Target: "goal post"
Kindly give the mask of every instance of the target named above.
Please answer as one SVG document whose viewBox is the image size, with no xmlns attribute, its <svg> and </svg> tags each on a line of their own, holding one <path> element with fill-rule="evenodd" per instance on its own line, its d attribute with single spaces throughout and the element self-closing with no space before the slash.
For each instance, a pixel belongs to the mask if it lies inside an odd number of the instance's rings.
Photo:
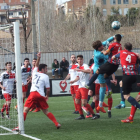
<svg viewBox="0 0 140 140">
<path fill-rule="evenodd" d="M 18 113 L 18 118 L 19 132 L 20 134 L 24 134 L 24 126 L 23 111 L 23 101 L 22 88 L 21 73 L 21 62 L 20 53 L 21 55 L 20 48 L 20 37 L 19 26 L 19 22 L 14 22 L 14 38 L 15 52 L 15 56 L 16 72 L 16 85 L 17 97 Z"/>
<path fill-rule="evenodd" d="M 24 128 L 23 109 L 23 99 L 22 90 L 21 71 L 21 60 L 20 43 L 20 39 L 19 22 L 14 22 L 14 23 L 8 26 L 6 25 L 0 28 L 1 34 L 0 35 L 0 55 L 1 59 L 0 64 L 0 77 L 2 86 L 5 87 L 4 83 L 6 82 L 3 80 L 6 80 L 8 86 L 5 88 L 9 89 L 9 87 L 13 87 L 10 89 L 13 90 L 11 96 L 11 100 L 10 108 L 7 104 L 6 98 L 10 98 L 7 96 L 5 99 L 4 92 L 2 95 L 2 88 L 0 91 L 0 135 L 20 134 L 24 134 Z M 8 81 L 7 80 L 6 76 L 8 76 L 5 65 L 6 62 L 11 62 L 12 66 L 13 66 L 14 62 L 16 67 L 15 72 L 15 77 L 16 83 L 15 81 L 16 86 L 10 83 L 10 74 Z M 12 43 L 13 43 L 4 31 L 1 31 L 8 27 L 12 27 L 13 26 L 14 45 L 13 47 Z M 11 130 L 15 128 L 15 127 L 19 126 L 19 132 L 15 132 Z M 17 111 L 15 109 L 15 107 L 17 104 L 18 114 Z M 9 118 L 7 118 L 7 109 L 8 111 Z M 12 72 L 13 73 L 14 73 L 13 69 Z M 4 77 L 3 75 L 4 72 Z M 8 106 L 8 110 L 7 108 Z"/>
</svg>

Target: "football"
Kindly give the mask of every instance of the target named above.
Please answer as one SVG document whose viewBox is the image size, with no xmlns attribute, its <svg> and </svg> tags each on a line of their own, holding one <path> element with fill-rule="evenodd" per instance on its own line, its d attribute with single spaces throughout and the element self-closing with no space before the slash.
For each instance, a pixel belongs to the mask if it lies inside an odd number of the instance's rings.
<svg viewBox="0 0 140 140">
<path fill-rule="evenodd" d="M 113 26 L 111 27 L 115 30 L 121 29 L 120 28 L 121 25 L 119 21 L 113 21 L 111 26 Z"/>
</svg>

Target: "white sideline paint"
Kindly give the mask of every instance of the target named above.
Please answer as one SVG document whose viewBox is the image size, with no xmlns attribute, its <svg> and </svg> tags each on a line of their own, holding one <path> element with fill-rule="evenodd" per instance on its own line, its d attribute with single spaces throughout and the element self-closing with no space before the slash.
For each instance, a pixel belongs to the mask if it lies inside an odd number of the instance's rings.
<svg viewBox="0 0 140 140">
<path fill-rule="evenodd" d="M 7 131 L 12 132 L 10 133 L 6 133 L 0 134 L 1 135 L 8 135 L 17 134 L 19 133 L 11 130 L 11 129 L 1 126 L 0 127 L 1 128 Z M 22 136 L 27 137 L 34 140 L 42 140 L 35 137 L 29 135 L 23 134 L 21 134 Z"/>
<path fill-rule="evenodd" d="M 0 128 L 1 128 L 10 132 L 13 132 L 10 134 L 18 134 L 18 132 L 15 132 L 10 129 L 3 126 L 0 126 Z M 2 135 L 2 134 L 1 133 L 1 135 Z"/>
<path fill-rule="evenodd" d="M 29 136 L 31 135 L 21 134 L 22 136 L 27 137 L 34 140 L 42 140 L 35 137 Z"/>
</svg>

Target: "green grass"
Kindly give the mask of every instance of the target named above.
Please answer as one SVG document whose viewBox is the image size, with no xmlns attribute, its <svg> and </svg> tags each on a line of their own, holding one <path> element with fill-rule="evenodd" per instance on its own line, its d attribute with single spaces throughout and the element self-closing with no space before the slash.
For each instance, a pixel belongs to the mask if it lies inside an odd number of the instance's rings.
<svg viewBox="0 0 140 140">
<path fill-rule="evenodd" d="M 113 94 L 113 100 L 112 118 L 108 118 L 107 113 L 104 114 L 100 112 L 101 118 L 97 120 L 86 119 L 84 120 L 75 120 L 73 119 L 79 116 L 71 113 L 75 110 L 74 109 L 73 101 L 71 96 L 61 97 L 50 97 L 48 103 L 50 107 L 49 106 L 49 111 L 53 113 L 58 121 L 62 126 L 61 128 L 57 130 L 55 126 L 42 112 L 43 111 L 36 113 L 29 113 L 25 122 L 25 133 L 34 137 L 36 137 L 43 140 L 77 140 L 91 140 L 95 139 L 100 140 L 135 140 L 139 139 L 139 130 L 140 114 L 140 110 L 137 110 L 134 120 L 135 121 L 131 124 L 125 124 L 121 123 L 120 119 L 125 119 L 128 115 L 129 117 L 130 109 L 131 108 L 119 109 L 114 109 L 114 106 L 118 105 L 118 104 L 120 100 L 120 94 Z M 18 135 L 11 135 L 9 136 L 0 136 L 0 140 L 18 140 L 20 139 L 24 140 L 28 140 L 28 138 Z M 127 101 L 125 106 L 129 107 L 131 106 Z M 133 93 L 132 96 L 135 97 L 137 93 Z M 107 103 L 107 99 L 105 99 L 106 104 Z"/>
</svg>

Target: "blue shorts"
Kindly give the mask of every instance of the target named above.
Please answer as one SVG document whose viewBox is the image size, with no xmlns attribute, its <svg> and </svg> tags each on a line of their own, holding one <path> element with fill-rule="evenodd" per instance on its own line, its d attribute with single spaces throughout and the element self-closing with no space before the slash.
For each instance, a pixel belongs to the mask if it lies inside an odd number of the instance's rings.
<svg viewBox="0 0 140 140">
<path fill-rule="evenodd" d="M 98 78 L 96 79 L 98 79 L 100 84 L 105 83 L 106 83 L 106 80 L 104 78 L 104 74 L 99 74 Z M 93 69 L 94 73 L 96 73 L 96 72 L 99 67 L 94 67 L 94 71 Z"/>
</svg>

